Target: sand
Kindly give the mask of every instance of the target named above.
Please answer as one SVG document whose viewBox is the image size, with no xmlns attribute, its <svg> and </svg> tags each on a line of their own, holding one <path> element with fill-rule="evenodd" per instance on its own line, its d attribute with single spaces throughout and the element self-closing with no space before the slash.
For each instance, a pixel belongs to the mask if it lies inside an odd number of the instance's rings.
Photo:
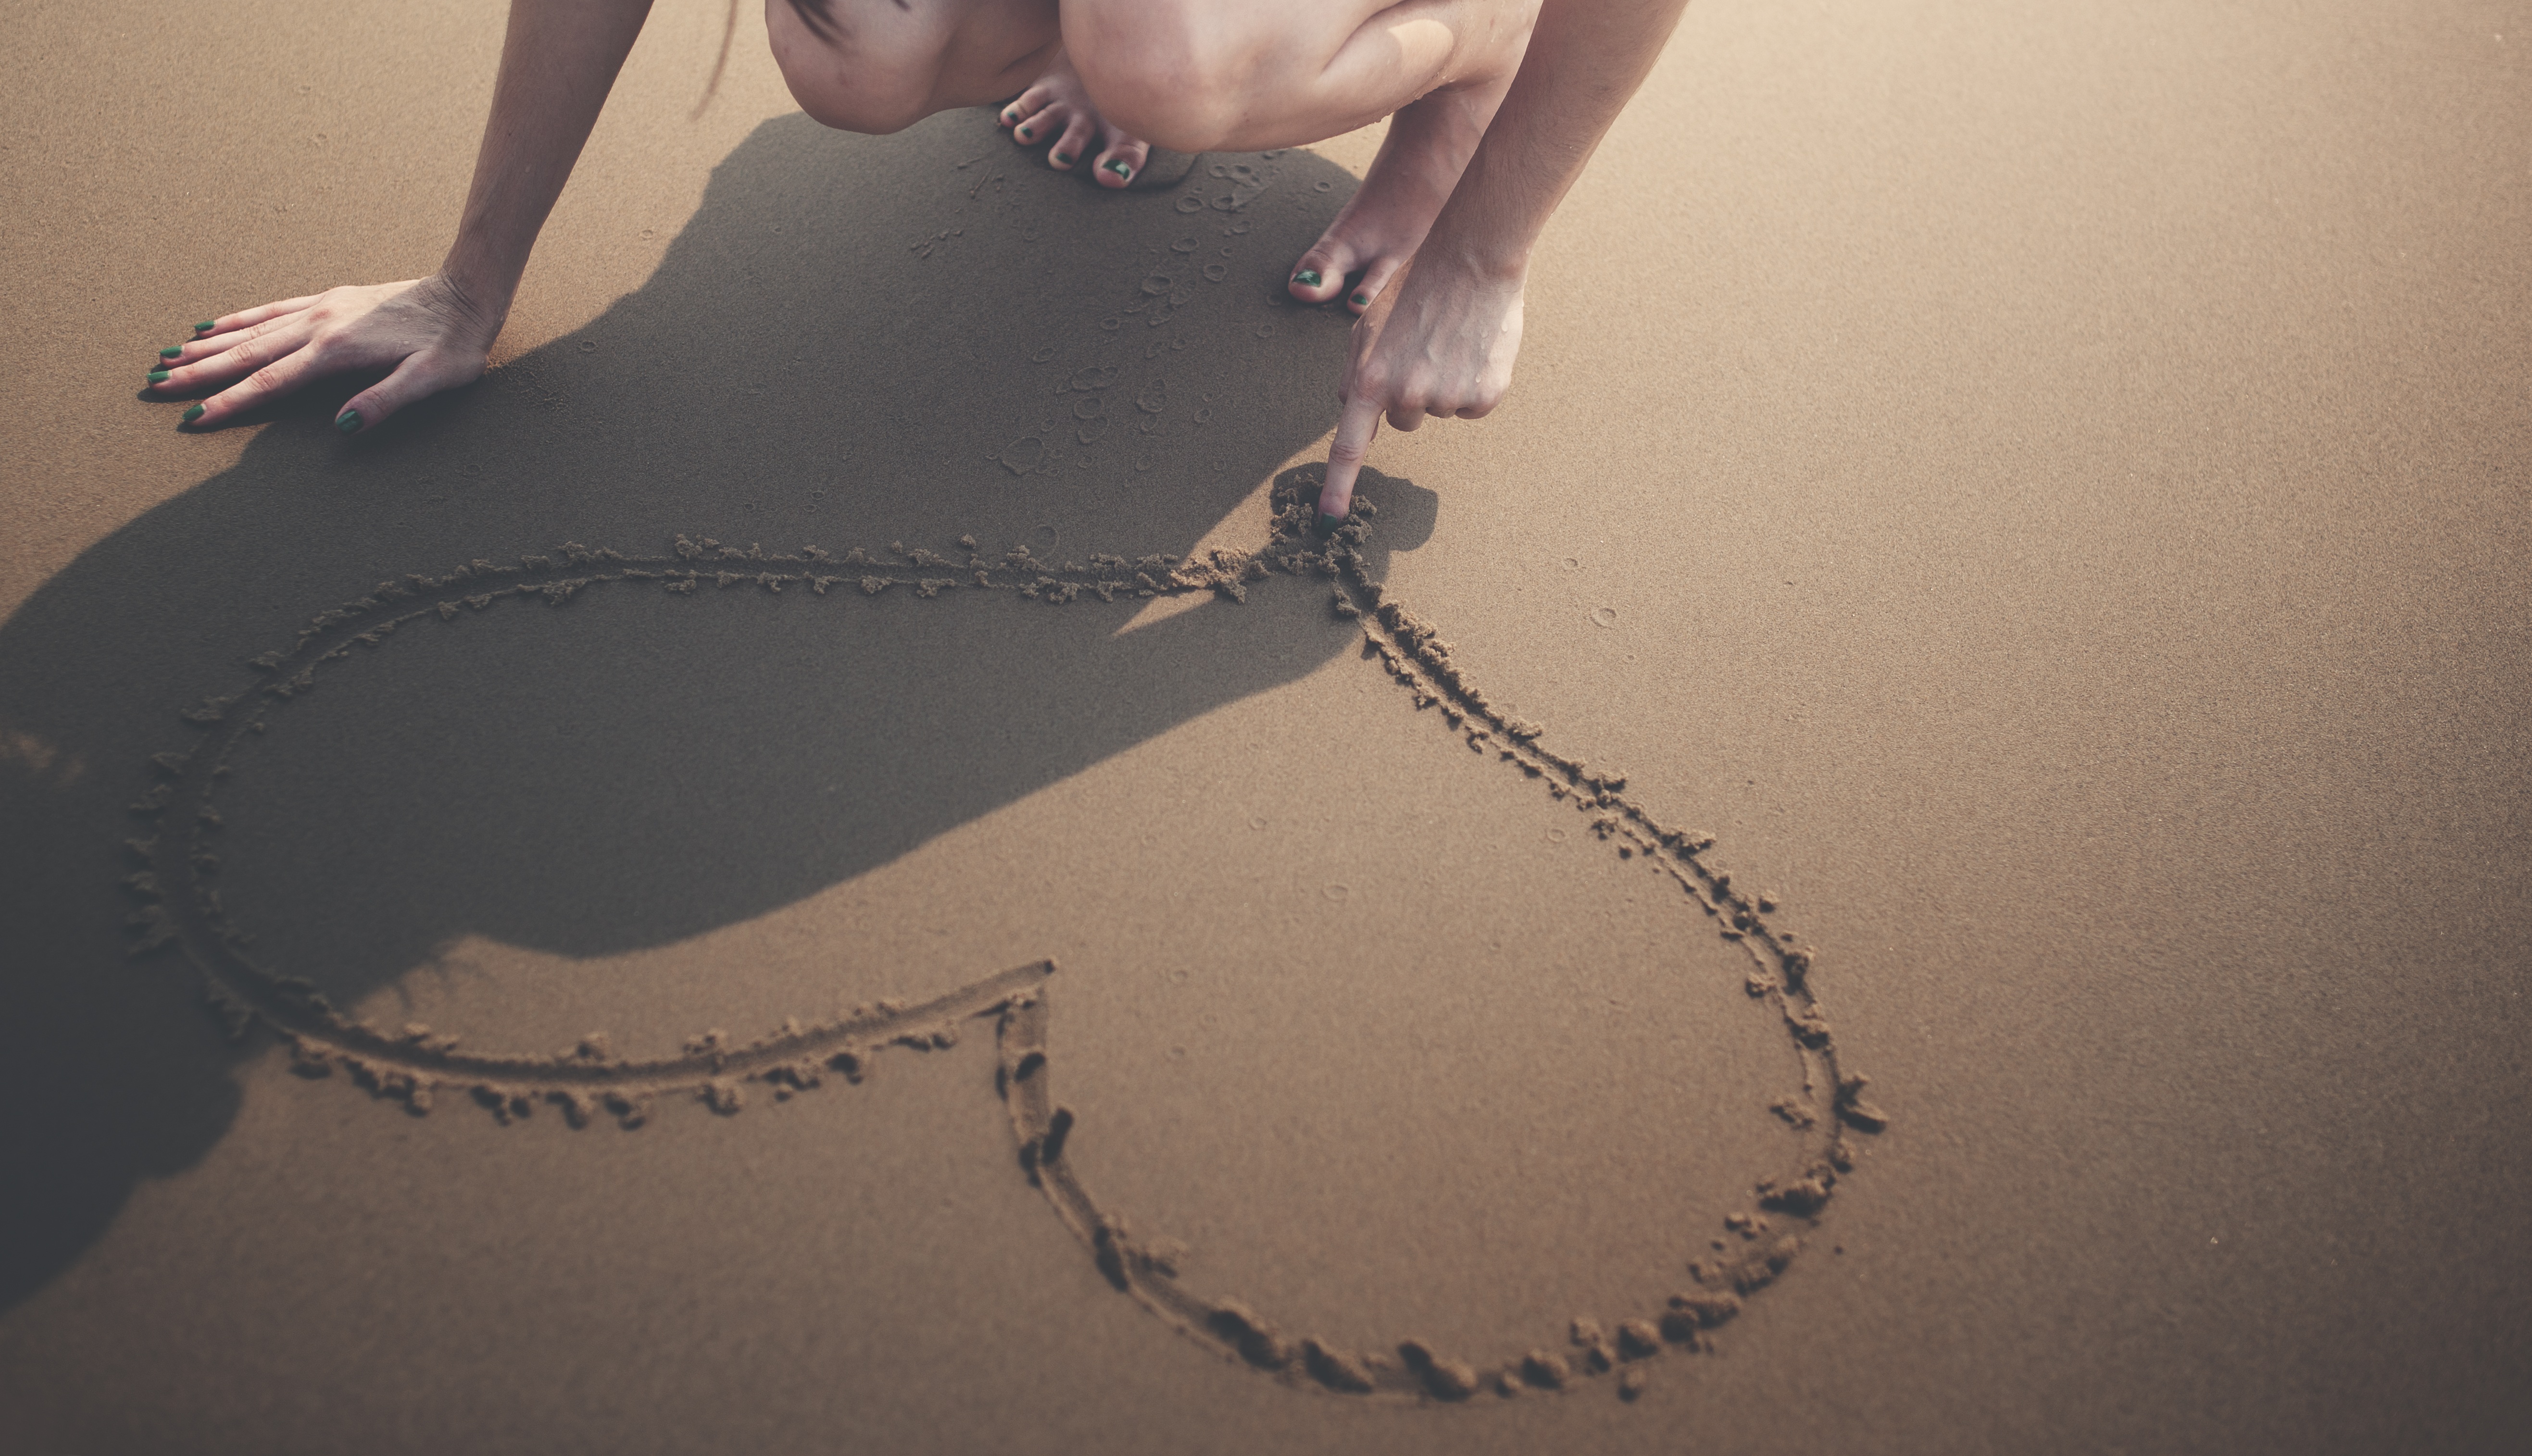
<svg viewBox="0 0 2532 1456">
<path fill-rule="evenodd" d="M 1347 320 L 1285 301 L 1281 273 L 1354 185 L 1374 138 L 1193 162 L 1183 185 L 1112 197 L 1020 159 L 978 113 L 867 140 L 793 113 L 749 16 L 708 107 L 720 10 L 662 5 L 544 240 L 489 377 L 350 442 L 325 427 L 348 384 L 204 437 L 134 393 L 149 351 L 216 310 L 433 262 L 464 182 L 498 42 L 498 9 L 271 4 L 200 25 L 138 9 L 18 16 L 6 50 L 7 545 L 0 557 L 0 999 L 9 1225 L 0 1263 L 0 1449 L 62 1452 L 905 1450 L 2521 1450 L 2532 1428 L 2525 1158 L 2527 488 L 2532 476 L 2532 62 L 2501 8 L 2077 16 L 2052 8 L 1698 6 L 1542 244 L 1515 394 L 1492 420 L 1381 437 L 1357 521 L 1330 547 L 1295 532 L 1333 419 Z"/>
</svg>

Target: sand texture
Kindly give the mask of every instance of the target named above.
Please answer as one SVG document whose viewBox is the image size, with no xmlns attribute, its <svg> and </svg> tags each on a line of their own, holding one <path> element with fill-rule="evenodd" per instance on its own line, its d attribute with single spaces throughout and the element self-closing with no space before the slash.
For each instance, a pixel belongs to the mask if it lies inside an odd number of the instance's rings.
<svg viewBox="0 0 2532 1456">
<path fill-rule="evenodd" d="M 877 140 L 823 130 L 790 107 L 751 11 L 706 105 L 723 11 L 662 3 L 546 235 L 490 375 L 350 441 L 326 426 L 350 380 L 203 436 L 135 392 L 150 350 L 222 309 L 432 265 L 461 197 L 499 39 L 499 7 L 258 4 L 204 23 L 128 7 L 14 15 L 5 72 L 6 549 L 0 552 L 0 1452 L 120 1452 L 2519 1451 L 2532 1442 L 2526 689 L 2532 673 L 2532 25 L 2516 7 L 2346 5 L 2074 15 L 2061 7 L 1698 5 L 1542 243 L 1514 395 L 1491 420 L 1382 435 L 1346 528 L 1307 532 L 1350 321 L 1285 297 L 1284 271 L 1355 187 L 1377 137 L 1160 164 L 1123 196 L 1049 172 L 968 112 Z"/>
</svg>

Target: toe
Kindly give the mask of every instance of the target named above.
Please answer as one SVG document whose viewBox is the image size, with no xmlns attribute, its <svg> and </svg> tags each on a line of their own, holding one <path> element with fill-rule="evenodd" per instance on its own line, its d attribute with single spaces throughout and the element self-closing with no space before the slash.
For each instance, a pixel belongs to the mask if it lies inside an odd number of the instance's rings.
<svg viewBox="0 0 2532 1456">
<path fill-rule="evenodd" d="M 1362 275 L 1346 293 L 1347 307 L 1356 315 L 1363 313 L 1402 269 L 1405 260 L 1391 255 L 1384 255 L 1371 260 L 1363 270 Z"/>
<path fill-rule="evenodd" d="M 1007 104 L 997 114 L 997 124 L 1007 130 L 1016 128 L 1046 109 L 1054 100 L 1050 86 L 1041 84 L 1033 85 Z"/>
<path fill-rule="evenodd" d="M 1302 255 L 1295 265 L 1288 286 L 1294 298 L 1313 304 L 1325 303 L 1339 296 L 1344 290 L 1348 274 L 1358 262 L 1352 248 L 1341 241 L 1323 237 L 1318 244 Z"/>
<path fill-rule="evenodd" d="M 1094 176 L 1101 185 L 1114 189 L 1123 189 L 1143 170 L 1148 160 L 1148 144 L 1110 126 L 1108 132 L 1108 145 L 1095 161 Z"/>
<path fill-rule="evenodd" d="M 1076 110 L 1070 116 L 1062 134 L 1050 148 L 1048 159 L 1050 165 L 1056 169 L 1068 171 L 1088 154 L 1095 136 L 1095 126 L 1092 118 Z"/>
<path fill-rule="evenodd" d="M 1051 103 L 1023 111 L 1013 125 L 1011 134 L 1015 142 L 1024 145 L 1040 144 L 1059 134 L 1068 119 L 1068 109 L 1060 103 Z"/>
</svg>

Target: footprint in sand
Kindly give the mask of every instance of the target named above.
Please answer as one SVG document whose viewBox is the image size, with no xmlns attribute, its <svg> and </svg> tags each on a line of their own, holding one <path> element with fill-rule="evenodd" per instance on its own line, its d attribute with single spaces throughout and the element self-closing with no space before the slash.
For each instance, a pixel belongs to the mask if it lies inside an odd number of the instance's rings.
<svg viewBox="0 0 2532 1456">
<path fill-rule="evenodd" d="M 144 830 L 129 842 L 132 951 L 178 953 L 203 977 L 209 1004 L 234 1037 L 261 1027 L 287 1043 L 300 1076 L 346 1080 L 420 1116 L 447 1097 L 476 1103 L 506 1123 L 550 1105 L 574 1128 L 604 1118 L 641 1127 L 662 1098 L 695 1099 L 722 1116 L 738 1113 L 758 1091 L 782 1099 L 834 1082 L 858 1083 L 872 1058 L 890 1047 L 949 1048 L 970 1021 L 991 1021 L 997 1048 L 997 1092 L 1006 1103 L 1021 1168 L 1112 1286 L 1216 1353 L 1292 1387 L 1344 1396 L 1441 1403 L 1581 1388 L 1605 1375 L 1624 1399 L 1640 1392 L 1648 1361 L 1711 1347 L 1712 1331 L 1787 1269 L 1851 1163 L 1848 1133 L 1880 1131 L 1886 1117 L 1863 1096 L 1865 1078 L 1845 1074 L 1808 976 L 1812 957 L 1768 922 L 1773 902 L 1739 888 L 1702 859 L 1711 841 L 1666 827 L 1613 776 L 1563 755 L 1482 692 L 1431 626 L 1368 576 L 1358 550 L 1377 511 L 1369 500 L 1324 544 L 1308 532 L 1318 479 L 1305 469 L 1277 481 L 1271 534 L 1256 551 L 1216 550 L 1202 560 L 1089 554 L 1086 569 L 1017 545 L 997 557 L 906 547 L 773 554 L 679 536 L 671 554 L 640 557 L 569 543 L 553 553 L 406 576 L 315 616 L 293 644 L 253 659 L 259 682 L 181 710 L 195 743 L 151 759 L 149 785 L 130 807 Z M 1694 1249 L 1690 1284 L 1608 1325 L 1584 1316 L 1534 1348 L 1471 1361 L 1411 1337 L 1370 1352 L 1289 1335 L 1250 1303 L 1186 1287 L 1174 1241 L 1132 1233 L 1083 1187 L 1065 1153 L 1078 1119 L 1053 1096 L 1049 961 L 1019 966 L 915 1006 L 889 1001 L 749 1040 L 707 1030 L 672 1056 L 632 1060 L 594 1035 L 560 1055 L 475 1049 L 420 1024 L 388 1030 L 347 1017 L 313 982 L 280 975 L 257 961 L 209 878 L 236 752 L 344 660 L 438 623 L 484 611 L 564 606 L 585 591 L 649 591 L 669 604 L 708 588 L 832 599 L 827 611 L 902 587 L 915 596 L 1001 594 L 1042 606 L 1204 593 L 1243 602 L 1251 589 L 1328 591 L 1329 610 L 1360 627 L 1366 660 L 1434 716 L 1437 740 L 1498 760 L 1507 789 L 1541 793 L 1578 811 L 1611 868 L 1658 874 L 1689 920 L 1745 953 L 1749 1004 L 1784 1033 L 1803 1064 L 1805 1092 L 1769 1104 L 1800 1142 L 1797 1156 L 1752 1185 L 1746 1205 L 1724 1220 L 1731 1235 Z M 1013 452 L 1045 444 L 1031 435 L 997 456 L 1017 471 Z M 1329 882 L 1320 894 L 1343 904 L 1350 887 Z"/>
</svg>

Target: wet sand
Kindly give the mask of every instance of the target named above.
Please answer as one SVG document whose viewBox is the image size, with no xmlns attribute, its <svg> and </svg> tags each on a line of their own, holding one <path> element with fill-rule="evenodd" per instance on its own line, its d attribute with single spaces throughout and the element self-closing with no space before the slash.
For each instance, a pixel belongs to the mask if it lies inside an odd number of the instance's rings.
<svg viewBox="0 0 2532 1456">
<path fill-rule="evenodd" d="M 1330 425 L 1348 320 L 1284 299 L 1282 273 L 1355 185 L 1375 138 L 1196 161 L 1183 185 L 1117 197 L 1046 172 L 970 113 L 865 140 L 793 113 L 751 15 L 701 116 L 721 13 L 661 9 L 544 240 L 489 377 L 351 442 L 325 427 L 349 382 L 205 437 L 134 393 L 150 350 L 213 311 L 434 262 L 473 156 L 499 12 L 265 4 L 202 27 L 137 10 L 22 19 L 7 58 L 8 546 L 0 558 L 0 944 L 11 1232 L 0 1266 L 0 1449 L 38 1451 L 1326 1450 L 2519 1450 L 2532 1424 L 2522 992 L 2532 929 L 2524 868 L 2532 62 L 2500 12 L 2123 17 L 1698 6 L 1542 245 L 1516 392 L 1492 420 L 1381 437 L 1358 519 L 1332 547 L 1295 533 Z"/>
</svg>

